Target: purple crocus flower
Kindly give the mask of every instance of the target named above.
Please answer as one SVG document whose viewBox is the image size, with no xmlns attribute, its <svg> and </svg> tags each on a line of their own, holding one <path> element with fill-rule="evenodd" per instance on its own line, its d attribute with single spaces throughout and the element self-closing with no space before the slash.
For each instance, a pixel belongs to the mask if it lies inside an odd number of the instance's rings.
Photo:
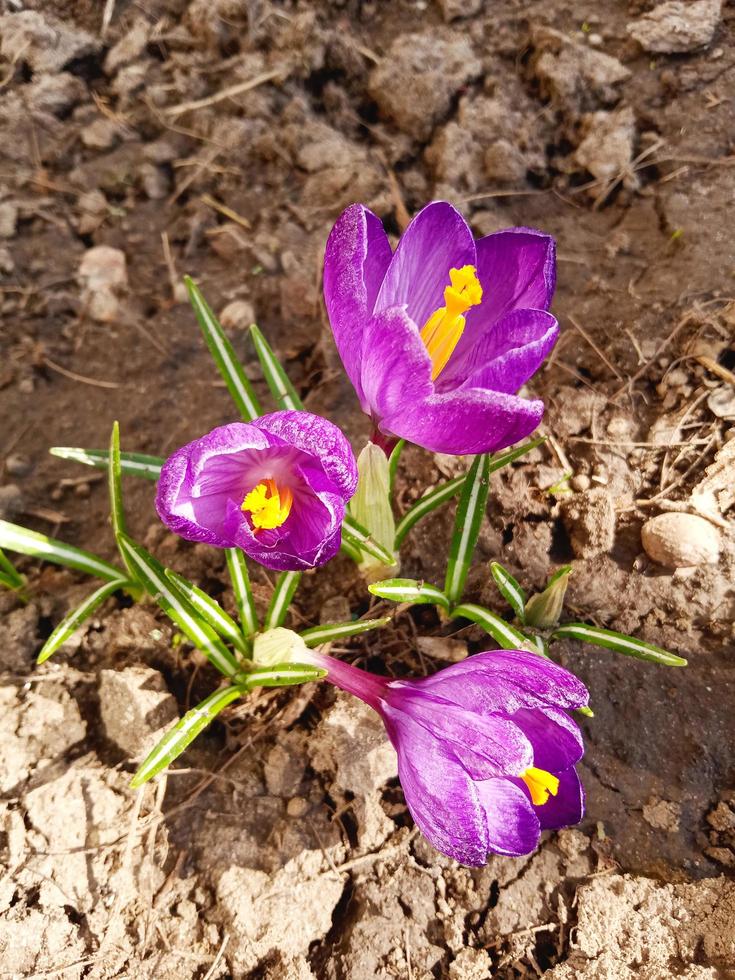
<svg viewBox="0 0 735 980">
<path fill-rule="evenodd" d="M 417 826 L 437 849 L 465 865 L 482 866 L 491 852 L 517 857 L 530 852 L 538 845 L 540 832 L 577 823 L 583 815 L 584 794 L 575 766 L 584 752 L 580 730 L 567 712 L 588 703 L 588 692 L 580 680 L 560 666 L 531 652 L 515 650 L 480 653 L 420 680 L 391 680 L 371 674 L 312 650 L 299 657 L 327 670 L 327 680 L 362 699 L 380 714 L 398 757 L 398 772 L 408 806 Z"/>
<path fill-rule="evenodd" d="M 327 242 L 324 270 L 325 301 L 338 351 L 365 413 L 372 418 L 377 434 L 372 437 L 387 449 L 398 436 L 430 450 L 454 454 L 475 454 L 507 447 L 534 431 L 543 414 L 543 402 L 519 398 L 515 394 L 538 368 L 557 340 L 558 322 L 548 311 L 556 284 L 555 243 L 552 237 L 530 228 L 510 228 L 475 241 L 465 219 L 447 202 L 431 202 L 414 218 L 402 236 L 394 254 L 379 218 L 361 205 L 348 206 L 336 223 Z"/>
<path fill-rule="evenodd" d="M 338 552 L 346 502 L 353 496 L 357 483 L 357 467 L 349 442 L 337 427 L 325 419 L 304 411 L 280 411 L 249 422 L 224 425 L 177 450 L 164 464 L 158 484 L 156 505 L 161 521 L 183 538 L 224 548 L 237 547 L 264 566 L 279 570 L 300 570 L 323 564 Z"/>
</svg>

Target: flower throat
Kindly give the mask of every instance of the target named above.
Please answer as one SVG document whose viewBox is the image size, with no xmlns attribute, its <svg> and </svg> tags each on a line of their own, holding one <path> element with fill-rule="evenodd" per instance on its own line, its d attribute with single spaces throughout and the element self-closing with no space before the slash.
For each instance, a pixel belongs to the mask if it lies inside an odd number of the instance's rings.
<svg viewBox="0 0 735 980">
<path fill-rule="evenodd" d="M 436 310 L 425 323 L 420 334 L 432 361 L 432 381 L 436 379 L 444 368 L 462 336 L 466 322 L 464 314 L 471 307 L 479 304 L 482 299 L 483 291 L 478 279 L 475 267 L 471 265 L 466 265 L 461 268 L 453 268 L 449 270 L 450 285 L 444 289 L 444 305 Z"/>
<path fill-rule="evenodd" d="M 293 502 L 293 495 L 290 489 L 286 487 L 279 488 L 274 479 L 266 479 L 255 486 L 245 497 L 241 505 L 242 511 L 250 515 L 254 531 L 278 528 L 283 525 L 290 513 Z"/>
</svg>

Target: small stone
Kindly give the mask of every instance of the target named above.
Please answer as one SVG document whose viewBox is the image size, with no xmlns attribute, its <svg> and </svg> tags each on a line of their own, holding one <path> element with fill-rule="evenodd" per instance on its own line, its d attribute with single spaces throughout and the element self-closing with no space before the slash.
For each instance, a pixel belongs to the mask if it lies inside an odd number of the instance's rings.
<svg viewBox="0 0 735 980">
<path fill-rule="evenodd" d="M 614 504 L 610 493 L 603 488 L 598 487 L 574 495 L 564 500 L 561 505 L 561 515 L 570 540 L 573 552 L 577 558 L 589 558 L 601 553 L 609 552 L 614 545 L 616 521 Z"/>
<path fill-rule="evenodd" d="M 147 162 L 140 165 L 138 169 L 138 176 L 144 192 L 149 199 L 154 200 L 160 200 L 166 197 L 170 190 L 170 182 L 166 173 L 160 168 L 151 163 Z"/>
<path fill-rule="evenodd" d="M 101 671 L 99 685 L 100 713 L 106 736 L 132 760 L 141 760 L 155 746 L 171 723 L 178 717 L 178 708 L 175 700 L 168 690 L 162 675 L 151 667 L 135 666 L 118 671 L 106 669 Z"/>
<path fill-rule="evenodd" d="M 707 405 L 711 412 L 717 417 L 722 419 L 731 420 L 735 420 L 735 390 L 732 386 L 724 385 L 715 389 L 707 398 Z"/>
<path fill-rule="evenodd" d="M 575 474 L 570 480 L 570 487 L 577 492 L 583 492 L 589 489 L 591 485 L 591 479 L 585 474 Z"/>
<path fill-rule="evenodd" d="M 297 796 L 288 800 L 286 807 L 286 811 L 289 816 L 295 818 L 303 817 L 310 810 L 310 804 L 305 798 Z"/>
<path fill-rule="evenodd" d="M 108 118 L 102 117 L 82 129 L 80 133 L 80 137 L 83 144 L 90 149 L 103 150 L 110 149 L 118 142 L 120 135 L 120 126 Z"/>
<path fill-rule="evenodd" d="M 76 485 L 74 489 L 75 495 L 82 499 L 87 499 L 90 495 L 91 489 L 90 484 L 86 482 L 83 482 Z"/>
<path fill-rule="evenodd" d="M 641 46 L 645 50 L 651 53 L 684 53 L 696 50 L 710 44 L 721 17 L 721 0 L 695 0 L 695 2 L 682 2 L 682 0 L 671 0 L 661 4 L 642 17 L 628 25 L 627 31 Z"/>
<path fill-rule="evenodd" d="M 118 295 L 124 291 L 128 284 L 125 254 L 121 250 L 102 245 L 93 247 L 84 253 L 78 272 L 78 277 L 82 286 L 82 299 L 90 316 L 98 322 L 109 323 L 116 319 L 119 308 Z"/>
<path fill-rule="evenodd" d="M 236 300 L 231 302 L 221 311 L 220 318 L 220 323 L 225 329 L 242 330 L 246 329 L 255 322 L 255 313 L 253 305 L 248 300 Z"/>
<path fill-rule="evenodd" d="M 32 468 L 32 463 L 29 457 L 20 453 L 13 453 L 8 456 L 6 460 L 6 470 L 11 476 L 20 477 L 28 476 Z"/>
<path fill-rule="evenodd" d="M 706 815 L 707 821 L 716 831 L 726 833 L 735 833 L 735 812 L 725 802 L 721 800 L 715 809 Z"/>
<path fill-rule="evenodd" d="M 631 107 L 624 107 L 614 112 L 600 111 L 587 114 L 582 119 L 584 137 L 574 154 L 575 162 L 598 180 L 607 181 L 621 178 L 625 187 L 637 188 L 638 182 L 631 167 L 635 134 L 635 118 Z M 599 187 L 591 189 L 595 195 L 599 194 Z"/>
<path fill-rule="evenodd" d="M 659 515 L 647 521 L 641 531 L 641 538 L 644 550 L 655 562 L 671 569 L 685 568 L 718 562 L 721 544 L 721 535 L 716 527 L 704 518 L 686 513 L 671 512 Z"/>
<path fill-rule="evenodd" d="M 11 238 L 15 236 L 18 216 L 18 207 L 10 201 L 0 202 L 0 238 Z"/>
<path fill-rule="evenodd" d="M 447 637 L 437 637 L 427 636 L 417 638 L 417 646 L 420 653 L 430 658 L 455 663 L 467 659 L 468 651 L 466 642 Z"/>
<path fill-rule="evenodd" d="M 20 488 L 15 484 L 7 484 L 0 487 L 0 519 L 12 521 L 24 510 L 24 500 Z"/>
<path fill-rule="evenodd" d="M 678 831 L 680 823 L 680 807 L 678 803 L 653 797 L 643 805 L 642 814 L 644 819 L 652 827 L 670 832 Z"/>
</svg>

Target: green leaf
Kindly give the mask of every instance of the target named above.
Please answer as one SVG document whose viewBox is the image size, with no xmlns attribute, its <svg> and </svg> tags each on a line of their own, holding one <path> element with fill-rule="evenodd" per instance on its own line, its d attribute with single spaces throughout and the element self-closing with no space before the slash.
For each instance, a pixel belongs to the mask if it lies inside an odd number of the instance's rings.
<svg viewBox="0 0 735 980">
<path fill-rule="evenodd" d="M 0 578 L 7 587 L 13 589 L 23 588 L 25 582 L 24 577 L 15 567 L 5 554 L 0 549 Z"/>
<path fill-rule="evenodd" d="M 449 601 L 442 591 L 432 584 L 417 580 L 405 578 L 392 578 L 368 585 L 368 591 L 373 595 L 396 602 L 406 602 L 414 604 L 433 604 L 449 610 Z"/>
<path fill-rule="evenodd" d="M 398 550 L 406 536 L 413 526 L 425 516 L 449 500 L 460 491 L 465 481 L 465 474 L 435 487 L 422 496 L 404 515 L 397 525 L 395 537 L 395 549 Z"/>
<path fill-rule="evenodd" d="M 381 562 L 389 566 L 395 564 L 395 557 L 386 549 L 373 540 L 367 530 L 350 515 L 345 515 L 342 526 L 342 539 L 347 545 L 367 553 Z"/>
<path fill-rule="evenodd" d="M 187 713 L 164 736 L 146 758 L 135 774 L 131 782 L 131 788 L 138 788 L 164 769 L 185 750 L 188 746 L 221 711 L 244 693 L 239 686 L 228 686 L 214 692 Z"/>
<path fill-rule="evenodd" d="M 541 629 L 549 629 L 557 626 L 562 614 L 564 600 L 568 585 L 568 579 L 572 572 L 572 565 L 565 565 L 556 571 L 550 578 L 545 588 L 542 592 L 531 597 L 526 604 L 526 623 Z"/>
<path fill-rule="evenodd" d="M 389 486 L 391 491 L 392 491 L 401 454 L 405 446 L 406 440 L 401 438 L 396 444 L 390 454 L 389 459 Z"/>
<path fill-rule="evenodd" d="M 279 575 L 276 584 L 266 615 L 264 625 L 265 630 L 276 628 L 282 626 L 286 618 L 291 601 L 300 581 L 302 573 L 297 571 L 286 571 Z"/>
<path fill-rule="evenodd" d="M 344 553 L 348 557 L 357 564 L 361 562 L 363 557 L 359 549 L 347 541 L 347 540 L 343 535 L 340 546 L 340 551 Z"/>
<path fill-rule="evenodd" d="M 167 568 L 165 572 L 167 578 L 173 583 L 186 598 L 194 609 L 222 638 L 231 643 L 245 656 L 249 656 L 249 648 L 241 631 L 235 622 L 216 600 L 186 578 Z"/>
<path fill-rule="evenodd" d="M 120 452 L 120 465 L 122 474 L 141 477 L 152 480 L 158 480 L 164 462 L 164 458 L 138 453 Z M 107 469 L 109 464 L 109 451 L 68 447 L 52 447 L 48 452 L 57 457 L 101 469 Z"/>
<path fill-rule="evenodd" d="M 105 583 L 87 598 L 75 609 L 66 616 L 54 629 L 44 644 L 37 658 L 37 663 L 40 665 L 50 658 L 75 632 L 94 612 L 101 604 L 107 598 L 127 584 L 125 578 L 121 578 L 116 581 Z"/>
<path fill-rule="evenodd" d="M 320 679 L 327 675 L 327 671 L 315 666 L 293 662 L 285 662 L 267 667 L 259 668 L 244 675 L 237 681 L 248 690 L 257 687 L 275 687 L 296 685 Z"/>
<path fill-rule="evenodd" d="M 369 631 L 383 626 L 390 622 L 391 617 L 382 617 L 382 618 L 341 623 L 330 623 L 308 629 L 300 633 L 307 646 L 312 647 Z"/>
<path fill-rule="evenodd" d="M 506 466 L 530 452 L 546 441 L 546 437 L 537 437 L 521 445 L 508 450 L 492 455 L 490 459 L 489 472 L 492 473 Z"/>
<path fill-rule="evenodd" d="M 551 638 L 556 640 L 566 638 L 613 650 L 625 655 L 666 666 L 687 666 L 687 660 L 652 644 L 621 633 L 581 623 L 563 624 L 552 633 Z"/>
<path fill-rule="evenodd" d="M 251 336 L 268 386 L 279 408 L 285 410 L 303 410 L 304 406 L 294 387 L 264 336 L 256 324 L 251 324 L 250 329 Z"/>
<path fill-rule="evenodd" d="M 108 487 L 110 502 L 111 523 L 116 542 L 118 542 L 120 534 L 126 533 L 126 524 L 122 498 L 119 423 L 115 421 L 112 428 L 108 464 Z M 133 581 L 138 581 L 134 569 L 130 564 L 118 544 L 121 556 L 128 572 Z"/>
<path fill-rule="evenodd" d="M 216 668 L 228 678 L 240 672 L 241 666 L 207 622 L 196 613 L 186 598 L 168 578 L 164 567 L 144 548 L 125 535 L 120 533 L 119 540 L 121 549 L 135 569 L 138 579 L 158 604 L 196 647 L 202 651 Z"/>
<path fill-rule="evenodd" d="M 452 609 L 452 616 L 468 619 L 480 626 L 495 640 L 502 649 L 520 649 L 538 653 L 536 646 L 525 635 L 488 609 L 472 603 L 464 603 Z"/>
<path fill-rule="evenodd" d="M 475 458 L 466 477 L 458 505 L 446 574 L 444 592 L 452 605 L 461 598 L 486 507 L 489 488 L 490 457 L 486 454 L 481 454 Z"/>
<path fill-rule="evenodd" d="M 499 562 L 491 562 L 490 568 L 494 580 L 499 590 L 513 610 L 521 623 L 525 623 L 525 612 L 526 594 L 515 578 Z"/>
<path fill-rule="evenodd" d="M 125 577 L 124 571 L 91 553 L 15 524 L 0 520 L 0 547 L 82 571 L 108 581 L 116 581 Z"/>
<path fill-rule="evenodd" d="M 239 548 L 226 549 L 226 558 L 238 610 L 243 633 L 250 639 L 259 629 L 259 623 L 251 589 L 249 574 L 244 554 Z"/>
<path fill-rule="evenodd" d="M 261 410 L 251 385 L 246 376 L 244 369 L 216 317 L 196 285 L 188 275 L 184 279 L 195 314 L 203 333 L 205 341 L 233 399 L 245 421 L 251 421 L 261 415 Z"/>
</svg>

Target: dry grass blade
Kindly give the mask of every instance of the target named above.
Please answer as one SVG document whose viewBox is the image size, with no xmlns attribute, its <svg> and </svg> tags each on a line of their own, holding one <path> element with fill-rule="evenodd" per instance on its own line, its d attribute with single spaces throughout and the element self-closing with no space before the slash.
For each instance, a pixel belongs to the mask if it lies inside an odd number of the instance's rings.
<svg viewBox="0 0 735 980">
<path fill-rule="evenodd" d="M 228 87 L 206 98 L 186 102 L 166 108 L 165 114 L 175 118 L 185 113 L 214 105 L 224 100 L 243 94 L 279 77 L 285 77 L 287 70 L 283 67 L 279 67 L 248 80 Z"/>
</svg>

